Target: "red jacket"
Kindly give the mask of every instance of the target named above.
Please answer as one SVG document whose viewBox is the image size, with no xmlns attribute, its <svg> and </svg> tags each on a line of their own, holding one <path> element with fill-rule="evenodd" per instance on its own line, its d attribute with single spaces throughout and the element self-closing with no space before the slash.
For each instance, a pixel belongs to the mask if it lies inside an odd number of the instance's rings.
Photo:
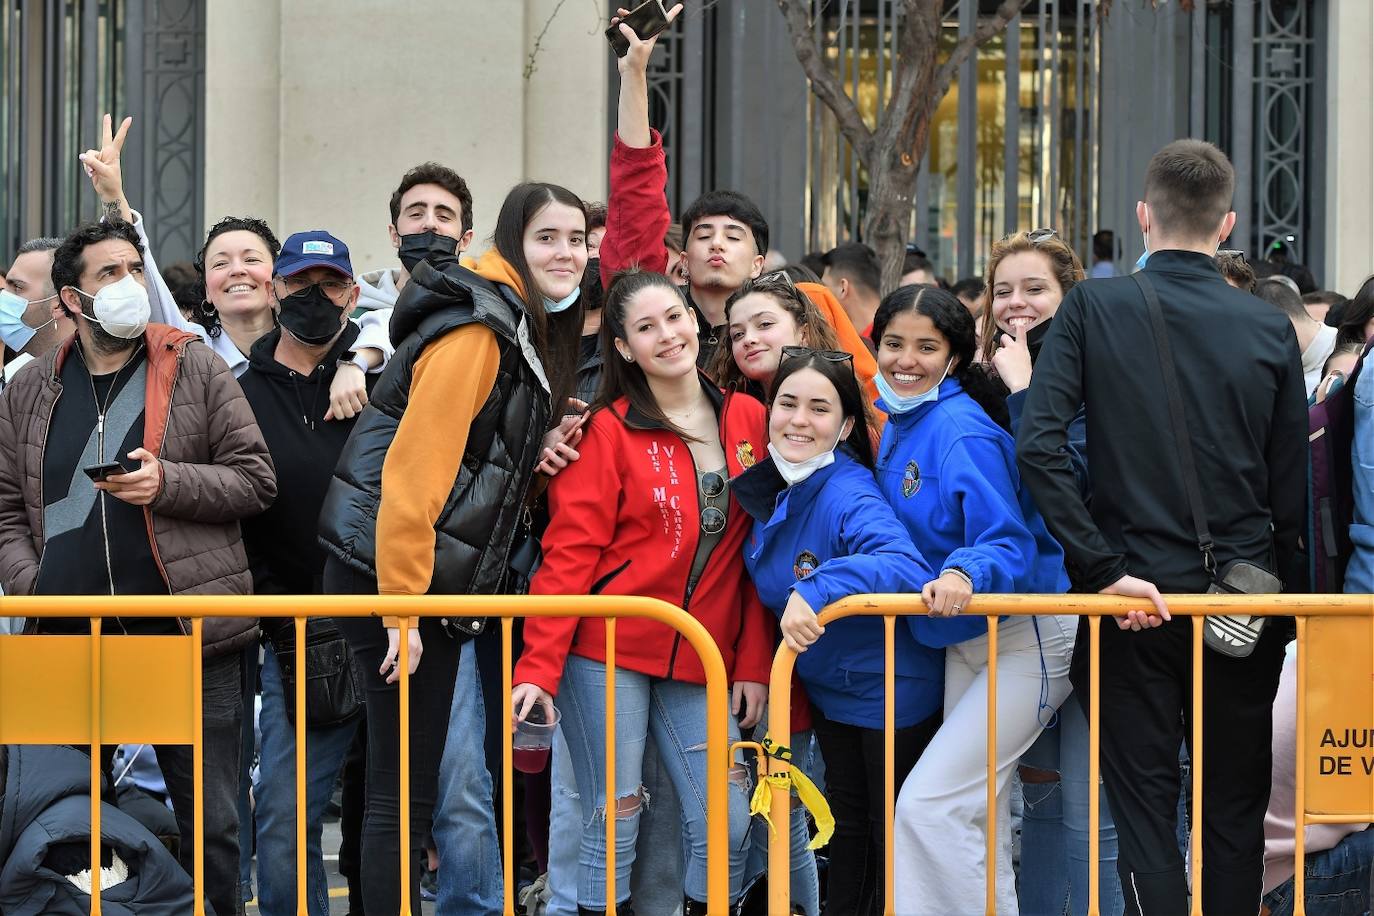
<svg viewBox="0 0 1374 916">
<path fill-rule="evenodd" d="M 627 147 L 616 133 L 610 160 L 610 184 L 606 228 L 599 251 L 603 288 L 609 289 L 613 278 L 619 272 L 633 266 L 661 273 L 666 272 L 668 255 L 664 239 L 671 220 L 666 196 L 667 168 L 661 137 L 657 131 L 651 131 L 651 146 L 644 148 Z M 799 283 L 798 287 L 816 306 L 834 329 L 841 347 L 852 354 L 856 375 L 867 394 L 870 407 L 879 397 L 873 380 L 878 370 L 875 358 L 832 293 L 821 284 Z M 875 409 L 879 433 L 887 415 Z"/>
<path fill-rule="evenodd" d="M 726 528 L 689 599 L 685 593 L 700 534 L 700 512 L 694 464 L 687 442 L 635 411 L 624 397 L 591 417 L 579 446 L 580 458 L 554 478 L 548 493 L 551 520 L 543 539 L 544 559 L 530 586 L 532 594 L 573 595 L 601 594 L 655 597 L 686 609 L 712 633 L 732 681 L 768 682 L 774 646 L 775 621 L 759 600 L 744 568 L 743 549 L 752 521 L 731 494 Z M 524 625 L 525 648 L 514 673 L 514 683 L 533 683 L 556 695 L 568 652 L 605 662 L 604 626 L 600 619 L 530 617 Z M 639 618 L 618 621 L 616 666 L 652 676 L 704 684 L 702 661 L 688 643 L 671 627 Z M 766 454 L 765 409 L 748 396 L 725 396 L 711 386 L 729 476 L 733 478 Z"/>
</svg>

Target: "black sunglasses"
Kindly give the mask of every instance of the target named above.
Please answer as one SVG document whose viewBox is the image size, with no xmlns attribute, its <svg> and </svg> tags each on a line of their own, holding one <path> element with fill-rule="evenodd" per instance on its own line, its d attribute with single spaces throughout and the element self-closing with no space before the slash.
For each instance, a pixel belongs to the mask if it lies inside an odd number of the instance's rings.
<svg viewBox="0 0 1374 916">
<path fill-rule="evenodd" d="M 702 475 L 700 482 L 701 492 L 707 503 L 701 514 L 701 527 L 704 534 L 715 535 L 724 530 L 727 520 L 725 512 L 715 504 L 715 500 L 722 496 L 726 488 L 726 482 L 722 475 L 713 471 Z"/>
<path fill-rule="evenodd" d="M 853 354 L 840 350 L 816 349 L 800 346 L 785 346 L 781 349 L 782 359 L 807 358 L 813 356 L 832 362 L 852 362 Z"/>
</svg>

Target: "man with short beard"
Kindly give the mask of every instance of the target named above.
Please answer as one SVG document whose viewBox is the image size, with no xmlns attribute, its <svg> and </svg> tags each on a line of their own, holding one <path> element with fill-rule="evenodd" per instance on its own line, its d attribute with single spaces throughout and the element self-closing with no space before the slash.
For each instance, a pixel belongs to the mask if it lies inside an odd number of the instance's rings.
<svg viewBox="0 0 1374 916">
<path fill-rule="evenodd" d="M 241 390 L 225 363 L 193 335 L 148 322 L 150 306 L 143 280 L 143 254 L 135 229 L 116 220 L 78 227 L 55 252 L 51 277 L 65 314 L 75 322 L 77 332 L 13 379 L 0 403 L 0 584 L 9 595 L 82 595 L 251 594 L 251 581 L 238 520 L 263 511 L 276 496 L 276 480 L 266 445 Z M 207 618 L 203 629 L 204 791 L 195 799 L 192 747 L 157 746 L 157 754 L 179 822 L 181 866 L 192 872 L 197 852 L 192 838 L 196 802 L 204 810 L 204 893 L 219 915 L 240 913 L 237 792 L 241 744 L 241 649 L 257 639 L 257 621 L 251 618 Z M 163 617 L 106 620 L 104 633 L 153 635 L 189 632 L 188 622 Z M 85 619 L 29 619 L 26 633 L 85 633 Z M 112 748 L 106 750 L 104 768 L 108 773 Z"/>
</svg>

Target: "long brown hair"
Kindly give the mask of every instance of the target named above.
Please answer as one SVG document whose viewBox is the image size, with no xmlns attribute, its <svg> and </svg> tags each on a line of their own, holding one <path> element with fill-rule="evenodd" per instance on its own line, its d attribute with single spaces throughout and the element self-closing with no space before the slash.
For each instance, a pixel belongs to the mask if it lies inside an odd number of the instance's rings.
<svg viewBox="0 0 1374 916">
<path fill-rule="evenodd" d="M 537 287 L 524 253 L 524 234 L 529 223 L 548 205 L 555 202 L 569 206 L 587 216 L 582 199 L 562 186 L 538 182 L 519 184 L 509 192 L 499 212 L 493 239 L 495 249 L 514 269 L 523 287 L 523 299 L 530 324 L 534 345 L 541 359 L 551 389 L 554 424 L 562 416 L 569 397 L 574 390 L 584 312 L 580 299 L 561 313 L 549 314 L 545 309 L 543 296 Z"/>
<path fill-rule="evenodd" d="M 727 300 L 725 311 L 727 326 L 731 310 L 738 301 L 753 293 L 765 294 L 774 299 L 794 320 L 805 346 L 820 350 L 842 350 L 834 330 L 814 303 L 788 280 L 772 273 L 754 280 L 748 281 Z M 735 361 L 727 327 L 727 340 L 717 349 L 706 372 L 720 387 L 739 390 L 744 388 L 748 381 Z"/>
<path fill-rule="evenodd" d="M 1037 252 L 1048 258 L 1053 273 L 1064 296 L 1085 277 L 1082 265 L 1074 250 L 1056 234 L 1038 236 L 1033 242 L 1027 232 L 1016 232 L 994 243 L 988 260 L 984 293 L 981 337 L 983 362 L 990 363 L 998 348 L 998 330 L 993 314 L 992 300 L 997 268 L 1006 257 L 1025 252 Z"/>
<path fill-rule="evenodd" d="M 643 291 L 655 287 L 671 291 L 681 302 L 684 310 L 690 310 L 679 287 L 663 274 L 631 268 L 616 275 L 605 295 L 600 344 L 603 357 L 603 367 L 600 386 L 593 409 L 608 408 L 621 397 L 627 398 L 631 407 L 657 424 L 667 428 L 688 442 L 699 441 L 684 431 L 665 414 L 656 401 L 643 370 L 636 362 L 623 359 L 615 345 L 616 339 L 628 340 L 625 322 L 629 302 Z M 694 327 L 690 334 L 695 342 Z"/>
</svg>

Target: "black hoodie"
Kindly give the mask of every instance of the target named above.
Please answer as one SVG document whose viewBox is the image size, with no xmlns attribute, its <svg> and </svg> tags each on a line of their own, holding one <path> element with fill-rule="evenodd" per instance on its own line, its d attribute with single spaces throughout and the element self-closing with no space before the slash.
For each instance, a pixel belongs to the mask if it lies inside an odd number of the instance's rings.
<svg viewBox="0 0 1374 916">
<path fill-rule="evenodd" d="M 329 405 L 329 389 L 335 375 L 339 357 L 353 346 L 360 329 L 349 321 L 339 339 L 315 371 L 306 377 L 275 361 L 274 354 L 282 332 L 279 327 L 257 341 L 250 352 L 249 367 L 238 380 L 257 418 L 277 471 L 278 498 L 262 515 L 243 521 L 243 535 L 257 594 L 320 594 L 325 554 L 318 542 L 318 518 L 337 460 L 357 420 L 323 420 Z M 377 376 L 369 373 L 366 384 L 370 393 Z"/>
</svg>

